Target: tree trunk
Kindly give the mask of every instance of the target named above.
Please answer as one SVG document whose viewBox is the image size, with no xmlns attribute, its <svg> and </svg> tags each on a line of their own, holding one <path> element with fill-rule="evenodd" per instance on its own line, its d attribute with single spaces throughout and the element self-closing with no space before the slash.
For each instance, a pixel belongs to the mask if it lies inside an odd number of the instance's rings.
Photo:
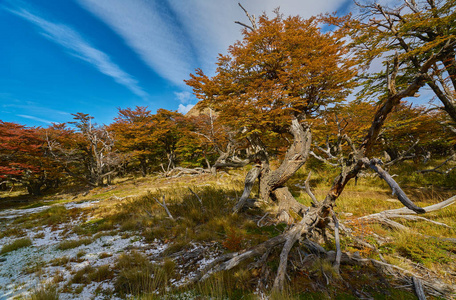
<svg viewBox="0 0 456 300">
<path fill-rule="evenodd" d="M 293 143 L 288 150 L 279 168 L 273 171 L 269 167 L 269 160 L 268 155 L 262 142 L 258 135 L 252 134 L 249 138 L 250 143 L 256 152 L 256 159 L 261 162 L 261 171 L 259 176 L 260 192 L 260 198 L 266 200 L 270 198 L 276 201 L 279 207 L 280 219 L 288 222 L 292 219 L 289 214 L 292 211 L 297 214 L 302 215 L 303 211 L 306 207 L 295 200 L 288 189 L 284 185 L 301 166 L 304 165 L 309 155 L 311 143 L 311 132 L 308 126 L 305 130 L 296 118 L 294 118 L 290 127 L 290 131 L 294 137 Z M 235 207 L 234 211 L 239 211 L 242 207 L 243 203 L 238 203 Z M 246 185 L 243 197 L 246 191 L 251 192 L 247 188 L 247 183 L 252 184 L 246 177 Z M 246 194 L 245 198 L 249 197 Z"/>
</svg>

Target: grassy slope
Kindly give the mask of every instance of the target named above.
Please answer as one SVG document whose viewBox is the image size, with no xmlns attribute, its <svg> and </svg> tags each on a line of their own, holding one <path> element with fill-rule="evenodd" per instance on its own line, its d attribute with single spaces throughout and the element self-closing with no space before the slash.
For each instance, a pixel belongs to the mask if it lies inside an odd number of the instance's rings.
<svg viewBox="0 0 456 300">
<path fill-rule="evenodd" d="M 214 254 L 245 249 L 278 234 L 284 229 L 284 225 L 274 223 L 273 218 L 265 217 L 259 227 L 256 222 L 265 214 L 265 208 L 253 209 L 239 215 L 233 215 L 229 212 L 242 191 L 245 170 L 219 175 L 215 178 L 209 175 L 171 179 L 149 177 L 136 179 L 125 179 L 111 187 L 94 189 L 84 196 L 80 195 L 74 201 L 102 200 L 89 209 L 69 212 L 53 207 L 54 211 L 19 217 L 0 236 L 20 237 L 25 229 L 43 225 L 56 226 L 82 212 L 85 217 L 78 224 L 67 227 L 68 231 L 77 234 L 82 243 L 78 245 L 66 245 L 62 242 L 58 247 L 78 247 L 85 243 L 89 244 L 103 235 L 116 234 L 139 237 L 146 244 L 159 240 L 168 246 L 161 257 L 172 256 L 159 266 L 148 263 L 140 253 L 126 251 L 124 256 L 118 256 L 112 265 L 79 272 L 75 270 L 66 286 L 73 294 L 79 291 L 73 286 L 88 284 L 97 279 L 115 282 L 109 293 L 118 295 L 135 294 L 140 295 L 157 289 L 163 297 L 166 293 L 164 287 L 172 281 L 182 280 L 198 267 L 189 265 L 183 268 L 183 254 L 193 251 L 197 245 L 206 251 Z M 374 243 L 387 261 L 416 272 L 417 265 L 425 266 L 426 270 L 449 284 L 455 284 L 456 256 L 456 246 L 450 243 L 423 237 L 423 235 L 439 237 L 456 237 L 456 204 L 440 211 L 427 215 L 430 219 L 448 224 L 452 229 L 425 222 L 401 222 L 411 229 L 406 232 L 393 231 L 375 224 L 354 223 L 353 228 L 358 238 Z M 316 260 L 309 268 L 303 268 L 298 265 L 289 268 L 291 281 L 287 295 L 272 295 L 273 298 L 296 297 L 307 299 L 335 298 L 346 299 L 369 296 L 381 299 L 414 299 L 413 294 L 396 288 L 394 283 L 374 269 L 351 266 L 343 266 L 341 271 L 342 281 L 332 274 L 325 261 Z M 402 207 L 400 203 L 393 199 L 387 186 L 377 178 L 368 177 L 359 179 L 357 186 L 351 183 L 337 202 L 336 212 L 343 221 L 387 209 Z M 190 288 L 189 293 L 216 297 L 243 298 L 254 293 L 262 268 L 250 268 L 245 265 L 232 271 L 214 276 L 204 283 Z M 438 202 L 455 192 L 450 189 L 436 189 L 430 182 L 445 185 L 451 179 L 433 175 L 418 175 L 412 171 L 413 164 L 407 164 L 391 172 L 401 175 L 397 178 L 418 205 L 425 206 Z M 321 166 L 313 167 L 312 185 L 318 198 L 323 198 L 331 183 L 334 172 Z M 301 189 L 308 172 L 302 169 L 288 184 L 294 195 L 305 204 L 310 204 L 310 199 Z M 378 255 L 369 249 L 356 246 L 349 238 L 343 238 L 342 251 L 358 251 L 363 256 L 378 259 Z M 177 220 L 170 220 L 163 209 L 155 202 L 164 195 L 172 216 Z M 32 203 L 9 202 L 8 206 L 15 205 L 30 206 L 49 205 L 45 197 Z M 273 279 L 278 263 L 273 254 L 267 263 L 267 269 L 271 271 L 269 278 Z M 62 193 L 57 196 L 47 196 L 48 200 L 75 198 L 73 194 Z M 380 245 L 371 238 L 373 233 L 387 237 L 387 242 Z M 157 274 L 154 281 L 139 274 Z M 329 241 L 324 247 L 328 249 L 334 249 L 333 241 Z M 189 186 L 202 200 L 203 204 L 188 190 Z M 327 277 L 332 282 L 328 286 Z M 64 259 L 58 263 L 66 264 Z"/>
</svg>

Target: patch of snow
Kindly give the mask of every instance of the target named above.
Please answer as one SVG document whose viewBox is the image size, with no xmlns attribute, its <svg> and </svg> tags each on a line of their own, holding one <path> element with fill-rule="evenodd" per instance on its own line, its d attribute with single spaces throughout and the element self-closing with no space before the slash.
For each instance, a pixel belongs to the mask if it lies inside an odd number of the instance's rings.
<svg viewBox="0 0 456 300">
<path fill-rule="evenodd" d="M 120 254 L 131 249 L 135 249 L 145 254 L 151 259 L 157 258 L 167 249 L 168 245 L 156 239 L 151 243 L 146 243 L 142 237 L 136 236 L 125 238 L 119 234 L 102 236 L 87 245 L 81 245 L 72 249 L 60 250 L 56 248 L 64 240 L 77 240 L 83 238 L 75 233 L 70 229 L 86 220 L 91 216 L 81 213 L 65 223 L 52 226 L 44 226 L 23 230 L 32 241 L 32 246 L 19 249 L 0 256 L 0 300 L 28 297 L 32 291 L 43 287 L 47 284 L 51 284 L 61 291 L 71 279 L 73 273 L 89 265 L 95 267 L 105 265 L 114 266 Z M 96 291 L 115 289 L 112 281 L 93 282 L 84 286 L 80 294 L 64 293 L 59 294 L 59 299 L 105 299 L 106 295 L 96 295 Z M 7 228 L 21 225 L 12 223 L 13 219 L 23 215 L 36 213 L 48 209 L 53 206 L 43 206 L 29 209 L 7 210 L 0 212 L 0 228 Z M 98 200 L 89 202 L 57 204 L 69 209 L 87 208 L 99 202 Z M 65 256 L 70 260 L 65 265 L 52 267 L 51 262 Z M 5 237 L 0 239 L 0 246 L 8 244 L 21 237 Z M 61 279 L 57 285 L 53 280 L 57 275 Z M 100 253 L 108 253 L 108 257 L 100 258 Z"/>
<path fill-rule="evenodd" d="M 87 208 L 92 206 L 95 204 L 100 202 L 100 200 L 94 200 L 94 201 L 76 202 L 68 202 L 64 204 L 64 205 L 66 209 L 81 208 Z"/>
<path fill-rule="evenodd" d="M 12 219 L 25 215 L 41 212 L 50 208 L 52 206 L 42 206 L 33 208 L 25 209 L 9 209 L 1 211 L 0 212 L 0 219 Z"/>
</svg>

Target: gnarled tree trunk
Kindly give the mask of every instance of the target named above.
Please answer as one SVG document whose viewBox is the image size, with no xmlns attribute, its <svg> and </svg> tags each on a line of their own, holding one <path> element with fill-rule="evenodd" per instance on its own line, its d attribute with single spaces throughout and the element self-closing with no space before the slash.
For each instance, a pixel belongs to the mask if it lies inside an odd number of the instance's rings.
<svg viewBox="0 0 456 300">
<path fill-rule="evenodd" d="M 257 176 L 259 180 L 260 190 L 260 198 L 266 200 L 270 198 L 278 203 L 281 220 L 289 222 L 292 219 L 289 214 L 290 210 L 297 214 L 302 215 L 305 206 L 297 202 L 288 189 L 284 185 L 299 168 L 304 165 L 309 155 L 311 143 L 311 132 L 309 127 L 304 128 L 298 119 L 294 118 L 290 127 L 290 131 L 294 138 L 293 143 L 287 151 L 284 159 L 279 167 L 275 170 L 271 170 L 269 166 L 269 158 L 264 145 L 258 135 L 252 134 L 249 138 L 250 143 L 256 151 L 256 158 L 260 163 L 260 168 L 253 173 L 249 172 L 246 179 L 244 192 L 241 198 L 234 208 L 235 213 L 241 209 L 250 193 L 251 187 Z"/>
</svg>

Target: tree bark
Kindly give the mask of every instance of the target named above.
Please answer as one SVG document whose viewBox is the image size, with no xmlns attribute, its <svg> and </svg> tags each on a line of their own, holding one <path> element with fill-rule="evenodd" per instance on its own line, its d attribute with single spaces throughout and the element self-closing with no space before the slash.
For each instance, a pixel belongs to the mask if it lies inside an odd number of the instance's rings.
<svg viewBox="0 0 456 300">
<path fill-rule="evenodd" d="M 261 164 L 261 171 L 259 172 L 260 198 L 266 200 L 270 198 L 276 201 L 279 207 L 280 218 L 284 221 L 288 222 L 292 219 L 289 215 L 290 210 L 297 214 L 302 215 L 305 206 L 297 202 L 288 189 L 284 185 L 300 167 L 304 165 L 309 155 L 312 138 L 311 137 L 311 132 L 309 127 L 304 128 L 297 118 L 293 118 L 289 131 L 293 134 L 294 139 L 293 143 L 285 154 L 285 157 L 278 169 L 272 171 L 269 166 L 269 158 L 265 147 L 258 135 L 252 134 L 249 138 L 250 143 L 255 150 L 255 154 L 256 160 Z M 238 202 L 233 210 L 236 212 L 240 210 L 244 204 L 250 193 L 249 185 L 253 184 L 249 178 L 246 178 L 246 183 L 242 199 L 242 203 Z M 246 176 L 252 176 L 251 173 Z"/>
</svg>

